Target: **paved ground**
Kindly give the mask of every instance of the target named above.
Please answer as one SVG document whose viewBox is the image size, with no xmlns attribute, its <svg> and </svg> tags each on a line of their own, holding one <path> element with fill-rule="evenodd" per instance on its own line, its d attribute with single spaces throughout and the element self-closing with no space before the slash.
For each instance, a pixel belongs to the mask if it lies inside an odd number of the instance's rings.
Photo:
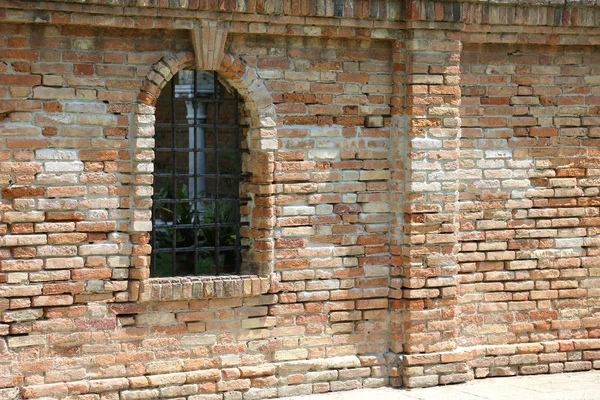
<svg viewBox="0 0 600 400">
<path fill-rule="evenodd" d="M 388 388 L 372 389 L 363 389 L 346 392 L 340 392 L 306 396 L 289 397 L 281 400 L 600 400 L 600 371 L 557 374 L 483 379 L 461 384 L 430 388 L 405 390 Z"/>
</svg>

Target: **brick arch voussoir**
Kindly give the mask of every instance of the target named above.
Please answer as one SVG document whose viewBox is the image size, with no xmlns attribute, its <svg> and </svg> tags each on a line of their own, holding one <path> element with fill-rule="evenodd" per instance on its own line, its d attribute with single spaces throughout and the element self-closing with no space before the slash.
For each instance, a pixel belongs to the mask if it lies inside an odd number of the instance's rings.
<svg viewBox="0 0 600 400">
<path fill-rule="evenodd" d="M 246 64 L 241 58 L 225 53 L 219 68 L 216 72 L 238 91 L 244 100 L 250 114 L 252 128 L 271 128 L 275 126 L 275 109 L 271 95 L 264 83 L 255 70 Z M 140 92 L 137 98 L 138 103 L 154 107 L 162 89 L 179 70 L 193 67 L 195 63 L 195 55 L 191 52 L 169 53 L 152 66 L 142 83 Z"/>
<path fill-rule="evenodd" d="M 194 64 L 194 53 L 190 52 L 181 52 L 177 53 L 171 53 L 166 55 L 160 60 L 152 66 L 142 83 L 140 92 L 137 98 L 138 103 L 151 106 L 155 106 L 161 91 L 165 86 L 179 70 L 189 67 Z"/>
</svg>

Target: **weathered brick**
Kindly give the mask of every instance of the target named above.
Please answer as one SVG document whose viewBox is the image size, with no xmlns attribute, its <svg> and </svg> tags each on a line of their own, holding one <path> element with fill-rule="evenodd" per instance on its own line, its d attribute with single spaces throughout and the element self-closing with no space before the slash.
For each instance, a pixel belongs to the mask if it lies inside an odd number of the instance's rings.
<svg viewBox="0 0 600 400">
<path fill-rule="evenodd" d="M 158 147 L 165 145 L 166 119 L 172 111 L 165 103 L 171 87 L 181 96 L 185 88 L 172 79 L 179 69 L 193 69 L 196 57 L 209 56 L 212 47 L 203 42 L 195 54 L 190 39 L 176 30 L 193 28 L 185 7 L 208 11 L 205 2 L 169 10 L 158 1 L 153 8 L 125 7 L 125 16 L 86 3 L 60 13 L 38 10 L 33 19 L 46 21 L 49 36 L 29 33 L 32 14 L 26 10 L 7 10 L 5 33 L 0 39 L 0 120 L 0 187 L 0 331 L 10 364 L 0 380 L 0 388 L 23 386 L 26 397 L 62 397 L 142 399 L 188 397 L 192 400 L 254 399 L 394 384 L 412 387 L 454 383 L 478 377 L 544 373 L 596 368 L 600 323 L 590 310 L 599 292 L 599 181 L 598 56 L 584 45 L 596 44 L 594 6 L 561 5 L 563 20 L 548 18 L 548 8 L 531 4 L 524 18 L 518 5 L 484 6 L 462 1 L 460 16 L 444 4 L 407 8 L 406 16 L 388 4 L 321 8 L 244 4 L 229 28 L 236 33 L 253 32 L 252 38 L 230 34 L 222 60 L 217 72 L 243 98 L 242 161 L 242 220 L 242 271 L 265 276 L 150 278 L 150 265 L 161 261 L 152 258 L 152 197 L 162 178 L 151 175 L 163 165 L 180 173 L 189 172 L 189 156 L 180 151 L 175 164 Z M 205 146 L 216 147 L 210 111 L 206 117 Z M 405 20 L 425 20 L 427 30 L 410 23 L 405 36 L 394 33 Z M 219 156 L 220 171 L 235 169 L 236 157 Z M 73 354 L 86 354 L 90 365 L 75 370 Z M 176 145 L 185 148 L 191 135 L 181 126 Z M 186 123 L 185 94 L 176 114 L 178 122 Z M 219 146 L 229 146 L 230 130 L 219 131 Z M 169 212 L 154 210 L 154 216 L 171 223 Z M 551 35 L 548 26 L 559 24 L 562 35 Z M 278 25 L 269 22 L 273 12 L 282 14 Z M 470 28 L 454 32 L 448 21 Z M 170 183 L 191 185 L 186 176 Z M 176 55 L 164 49 L 187 49 Z M 208 30 L 212 21 L 199 21 Z"/>
<path fill-rule="evenodd" d="M 75 88 L 58 88 L 38 86 L 33 91 L 33 97 L 36 99 L 47 99 L 58 100 L 56 99 L 65 100 L 75 100 Z"/>
</svg>

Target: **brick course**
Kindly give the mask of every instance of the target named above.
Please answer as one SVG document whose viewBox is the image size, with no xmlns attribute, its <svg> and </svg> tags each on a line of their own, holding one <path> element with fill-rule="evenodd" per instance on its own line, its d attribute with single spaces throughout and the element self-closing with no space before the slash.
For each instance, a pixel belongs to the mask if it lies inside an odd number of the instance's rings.
<svg viewBox="0 0 600 400">
<path fill-rule="evenodd" d="M 552 373 L 600 368 L 599 270 L 598 138 L 600 134 L 599 4 L 572 1 L 565 5 L 425 1 L 278 1 L 208 2 L 191 0 L 167 2 L 7 2 L 0 1 L 0 307 L 0 398 L 105 399 L 257 399 L 383 386 L 423 387 L 494 376 Z M 216 72 L 244 97 L 248 152 L 242 167 L 251 176 L 242 188 L 251 200 L 241 211 L 248 224 L 241 232 L 249 244 L 242 277 L 149 278 L 153 146 L 156 99 L 165 85 L 179 69 L 193 68 L 197 59 L 192 42 L 196 20 L 227 21 L 227 43 Z"/>
</svg>

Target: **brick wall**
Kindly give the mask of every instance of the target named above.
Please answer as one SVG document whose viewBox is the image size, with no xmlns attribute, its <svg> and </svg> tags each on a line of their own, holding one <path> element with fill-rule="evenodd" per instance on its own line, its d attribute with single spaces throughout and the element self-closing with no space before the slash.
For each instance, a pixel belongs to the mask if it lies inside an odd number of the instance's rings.
<svg viewBox="0 0 600 400">
<path fill-rule="evenodd" d="M 461 228 L 460 281 L 462 330 L 464 345 L 514 343 L 562 339 L 596 337 L 598 320 L 594 310 L 599 292 L 596 265 L 597 244 L 594 237 L 598 227 L 596 160 L 598 141 L 597 116 L 600 104 L 597 47 L 547 48 L 539 52 L 525 46 L 469 46 L 463 54 L 463 96 L 461 154 Z"/>
<path fill-rule="evenodd" d="M 273 180 L 278 192 L 274 199 L 278 220 L 273 230 L 276 279 L 268 286 L 234 298 L 214 287 L 215 297 L 177 301 L 176 286 L 162 287 L 162 302 L 134 302 L 128 280 L 138 276 L 129 266 L 147 266 L 147 233 L 130 233 L 132 194 L 138 218 L 148 219 L 148 204 L 136 200 L 134 183 L 141 179 L 131 160 L 141 161 L 142 147 L 132 154 L 129 127 L 136 122 L 134 102 L 152 65 L 168 52 L 191 46 L 187 37 L 156 31 L 148 38 L 133 30 L 41 27 L 4 24 L 3 81 L 9 86 L 2 94 L 3 175 L 2 308 L 3 351 L 7 354 L 2 387 L 23 386 L 25 398 L 86 394 L 109 396 L 120 391 L 124 397 L 162 398 L 195 394 L 212 398 L 233 389 L 244 392 L 247 399 L 386 385 L 388 373 L 383 355 L 388 349 L 387 303 L 389 258 L 388 151 L 391 80 L 389 43 L 358 40 L 330 40 L 325 46 L 319 39 L 282 39 L 278 41 L 232 36 L 230 50 L 261 76 L 272 98 L 280 125 Z M 165 51 L 155 52 L 155 40 Z M 40 347 L 50 353 L 35 355 Z"/>
<path fill-rule="evenodd" d="M 0 203 L 0 398 L 106 399 L 185 398 L 192 400 L 247 400 L 379 386 L 432 386 L 491 376 L 583 370 L 600 367 L 597 240 L 599 221 L 597 143 L 600 131 L 599 29 L 593 27 L 599 15 L 590 3 L 532 7 L 443 2 L 245 2 L 234 15 L 214 2 L 145 3 L 129 6 L 63 2 L 0 4 Z M 232 21 L 218 74 L 245 99 L 248 153 L 242 164 L 251 177 L 241 187 L 250 199 L 242 211 L 248 224 L 242 232 L 249 244 L 242 277 L 149 279 L 149 241 L 156 98 L 175 72 L 195 65 L 193 26 L 202 19 Z"/>
</svg>

